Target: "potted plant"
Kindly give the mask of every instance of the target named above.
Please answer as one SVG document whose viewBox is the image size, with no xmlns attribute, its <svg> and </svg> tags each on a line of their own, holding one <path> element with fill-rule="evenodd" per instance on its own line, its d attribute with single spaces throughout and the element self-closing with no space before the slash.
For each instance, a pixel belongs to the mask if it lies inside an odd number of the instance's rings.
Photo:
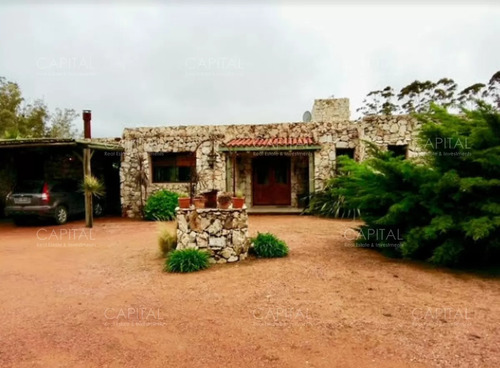
<svg viewBox="0 0 500 368">
<path fill-rule="evenodd" d="M 206 208 L 207 197 L 200 191 L 207 187 L 207 185 L 202 175 L 193 167 L 190 182 L 190 195 L 192 200 L 192 204 L 194 204 L 196 208 Z M 215 209 L 216 203 L 216 199 L 215 197 L 213 206 Z M 196 196 L 195 193 L 199 193 Z"/>
<path fill-rule="evenodd" d="M 202 193 L 202 195 L 205 199 L 205 207 L 208 208 L 217 208 L 217 196 L 218 190 L 213 190 L 206 192 Z"/>
<path fill-rule="evenodd" d="M 233 208 L 242 208 L 245 203 L 245 198 L 243 192 L 240 190 L 239 190 L 235 193 L 235 197 L 232 198 Z"/>
<path fill-rule="evenodd" d="M 205 204 L 206 200 L 203 196 L 195 196 L 193 200 L 193 204 L 196 206 L 194 207 L 200 209 L 205 208 Z"/>
<path fill-rule="evenodd" d="M 182 208 L 189 208 L 189 207 L 191 203 L 190 196 L 186 193 L 179 193 L 178 202 L 179 207 Z"/>
<path fill-rule="evenodd" d="M 231 194 L 226 192 L 222 192 L 218 195 L 217 199 L 218 207 L 222 209 L 228 209 L 231 204 L 232 198 Z"/>
</svg>

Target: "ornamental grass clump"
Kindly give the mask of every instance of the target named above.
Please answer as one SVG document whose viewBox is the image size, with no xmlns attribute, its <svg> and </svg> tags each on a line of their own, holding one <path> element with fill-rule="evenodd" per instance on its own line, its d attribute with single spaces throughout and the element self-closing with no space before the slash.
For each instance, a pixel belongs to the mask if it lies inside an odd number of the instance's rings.
<svg viewBox="0 0 500 368">
<path fill-rule="evenodd" d="M 89 193 L 99 198 L 105 195 L 105 190 L 104 185 L 100 180 L 95 177 L 91 175 L 86 175 L 82 184 L 82 189 L 85 193 Z"/>
<path fill-rule="evenodd" d="M 209 256 L 207 252 L 196 249 L 188 248 L 189 249 L 176 250 L 172 251 L 169 255 L 165 263 L 164 270 L 170 272 L 175 272 L 184 273 L 193 272 L 205 269 L 209 267 Z"/>
<path fill-rule="evenodd" d="M 346 200 L 346 198 L 342 193 L 343 188 L 341 184 L 342 179 L 341 175 L 330 179 L 323 190 L 317 191 L 313 193 L 309 196 L 309 205 L 305 212 L 311 214 L 323 217 L 356 219 L 360 217 L 360 210 L 357 208 L 350 208 Z"/>
<path fill-rule="evenodd" d="M 161 253 L 163 257 L 167 257 L 169 253 L 173 251 L 177 245 L 177 236 L 175 231 L 170 231 L 165 224 L 162 224 L 159 229 L 158 238 L 158 245 Z"/>
<path fill-rule="evenodd" d="M 253 249 L 255 253 L 258 257 L 269 258 L 274 258 L 287 256 L 289 252 L 289 249 L 285 242 L 279 239 L 274 235 L 270 233 L 258 233 L 257 237 L 252 239 L 252 243 L 254 244 Z"/>
</svg>

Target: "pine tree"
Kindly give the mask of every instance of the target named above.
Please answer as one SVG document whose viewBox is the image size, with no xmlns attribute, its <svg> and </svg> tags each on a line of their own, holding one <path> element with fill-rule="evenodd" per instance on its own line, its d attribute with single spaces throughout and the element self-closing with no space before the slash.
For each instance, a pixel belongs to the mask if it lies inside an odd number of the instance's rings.
<svg viewBox="0 0 500 368">
<path fill-rule="evenodd" d="M 379 149 L 373 144 L 367 142 L 370 158 L 360 163 L 346 157 L 340 158 L 342 174 L 332 179 L 323 194 L 314 200 L 312 209 L 327 215 L 359 211 L 365 224 L 360 228 L 358 243 L 384 251 L 389 254 L 408 258 L 426 260 L 437 264 L 450 266 L 495 263 L 500 265 L 500 113 L 482 102 L 477 102 L 478 108 L 474 110 L 462 110 L 462 114 L 452 114 L 442 107 L 431 105 L 430 111 L 416 116 L 423 124 L 418 142 L 428 154 L 423 161 L 406 160 Z M 335 201 L 326 205 L 317 202 L 322 199 Z M 325 211 L 333 207 L 337 212 Z"/>
<path fill-rule="evenodd" d="M 485 263 L 498 261 L 500 254 L 500 114 L 485 104 L 479 102 L 479 108 L 472 111 L 464 110 L 462 115 L 454 115 L 442 108 L 434 106 L 431 114 L 417 116 L 424 124 L 420 134 L 421 142 L 425 142 L 424 148 L 428 151 L 432 169 L 439 173 L 439 180 L 429 188 L 424 196 L 425 204 L 432 217 L 427 225 L 414 227 L 408 234 L 403 249 L 403 255 L 410 257 L 427 258 L 434 263 L 452 265 L 470 263 Z"/>
</svg>

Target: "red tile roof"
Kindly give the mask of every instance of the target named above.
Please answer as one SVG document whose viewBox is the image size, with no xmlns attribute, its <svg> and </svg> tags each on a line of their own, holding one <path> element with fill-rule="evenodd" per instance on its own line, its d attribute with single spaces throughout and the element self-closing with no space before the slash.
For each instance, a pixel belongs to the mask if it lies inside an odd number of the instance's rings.
<svg viewBox="0 0 500 368">
<path fill-rule="evenodd" d="M 234 139 L 227 143 L 226 146 L 231 147 L 265 147 L 288 146 L 307 146 L 316 144 L 314 140 L 310 137 L 300 137 L 298 138 L 270 138 L 266 139 L 254 138 L 240 138 Z"/>
</svg>

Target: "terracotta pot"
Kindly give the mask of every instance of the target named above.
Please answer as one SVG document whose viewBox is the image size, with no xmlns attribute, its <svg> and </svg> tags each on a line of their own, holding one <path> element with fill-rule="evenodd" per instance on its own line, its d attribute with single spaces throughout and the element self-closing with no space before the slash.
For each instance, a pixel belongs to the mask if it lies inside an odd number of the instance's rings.
<svg viewBox="0 0 500 368">
<path fill-rule="evenodd" d="M 178 204 L 180 208 L 189 208 L 191 200 L 189 199 L 191 198 L 178 198 Z"/>
<path fill-rule="evenodd" d="M 228 209 L 231 204 L 231 199 L 227 200 L 228 199 L 222 200 L 219 199 L 218 202 L 218 207 L 222 209 Z"/>
<path fill-rule="evenodd" d="M 193 200 L 193 202 L 196 208 L 200 209 L 205 208 L 205 198 L 201 197 L 195 197 Z"/>
<path fill-rule="evenodd" d="M 245 203 L 245 198 L 243 198 L 233 197 L 232 202 L 233 204 L 233 208 L 242 208 Z"/>
</svg>

